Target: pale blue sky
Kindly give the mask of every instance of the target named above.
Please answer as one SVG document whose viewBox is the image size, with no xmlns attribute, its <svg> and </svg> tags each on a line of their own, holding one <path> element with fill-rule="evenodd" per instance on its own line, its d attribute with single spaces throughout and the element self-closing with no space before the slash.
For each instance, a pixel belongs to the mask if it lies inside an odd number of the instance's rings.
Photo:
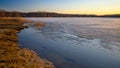
<svg viewBox="0 0 120 68">
<path fill-rule="evenodd" d="M 10 10 L 14 11 L 12 10 L 19 11 L 26 11 L 24 12 L 33 11 L 43 11 L 52 12 L 65 13 L 80 14 L 120 14 L 120 0 L 0 0 L 0 9 Z"/>
</svg>

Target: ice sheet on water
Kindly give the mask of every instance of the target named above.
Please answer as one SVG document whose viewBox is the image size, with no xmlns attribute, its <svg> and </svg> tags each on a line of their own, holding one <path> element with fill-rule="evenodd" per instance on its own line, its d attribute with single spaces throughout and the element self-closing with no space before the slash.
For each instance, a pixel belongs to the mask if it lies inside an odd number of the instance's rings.
<svg viewBox="0 0 120 68">
<path fill-rule="evenodd" d="M 57 39 L 55 40 L 60 39 L 62 39 L 67 41 L 77 46 L 94 46 L 107 49 L 109 50 L 118 51 L 119 53 L 120 49 L 120 41 L 119 43 L 120 38 L 119 33 L 120 35 L 119 27 L 120 29 L 120 19 L 116 19 L 112 18 L 111 19 L 107 18 L 42 18 L 36 19 L 36 18 L 34 19 L 33 17 L 33 20 L 38 21 L 42 21 L 46 23 L 46 26 L 39 31 L 45 35 L 43 36 L 48 36 L 45 38 Z"/>
<path fill-rule="evenodd" d="M 24 36 L 23 36 L 23 40 L 26 40 L 25 44 L 30 43 L 28 46 L 40 52 L 45 55 L 46 52 L 47 58 L 51 57 L 50 58 L 50 59 L 52 58 L 54 62 L 58 64 L 58 66 L 62 64 L 59 63 L 62 62 L 63 62 L 62 65 L 65 66 L 68 64 L 69 67 L 67 68 L 80 68 L 82 64 L 84 68 L 106 68 L 120 68 L 120 30 L 120 19 L 116 18 L 34 18 L 31 20 L 38 21 L 42 21 L 46 23 L 46 26 L 41 29 L 33 29 L 34 27 L 27 31 L 25 32 L 28 33 Z M 72 64 L 69 64 L 70 61 L 68 60 L 72 60 Z M 29 37 L 26 39 L 24 39 L 27 35 Z M 65 61 L 65 65 L 63 65 L 64 61 Z M 75 67 L 72 67 L 73 64 Z M 69 62 L 66 63 L 66 60 L 67 61 Z M 75 66 L 77 66 L 78 63 L 78 67 Z M 34 33 L 34 37 L 33 35 Z M 59 60 L 57 61 L 55 60 Z M 63 67 L 65 68 L 67 67 Z M 89 67 L 86 67 L 87 66 Z M 59 61 L 60 60 L 60 62 Z"/>
<path fill-rule="evenodd" d="M 44 29 L 40 30 L 42 34 L 43 32 L 44 36 L 48 36 L 45 38 L 48 38 L 56 40 L 60 39 L 61 41 L 61 39 L 66 41 L 74 45 L 75 46 L 85 46 L 94 47 L 92 46 L 99 48 L 106 48 L 104 49 L 115 51 L 120 52 L 120 43 L 118 42 L 113 41 L 109 42 L 111 41 L 105 41 L 107 40 L 97 38 L 89 39 L 75 35 L 69 32 L 65 31 L 64 32 L 60 30 L 62 29 L 53 30 L 53 28 L 51 31 L 51 29 L 47 27 L 48 28 L 42 28 Z"/>
</svg>

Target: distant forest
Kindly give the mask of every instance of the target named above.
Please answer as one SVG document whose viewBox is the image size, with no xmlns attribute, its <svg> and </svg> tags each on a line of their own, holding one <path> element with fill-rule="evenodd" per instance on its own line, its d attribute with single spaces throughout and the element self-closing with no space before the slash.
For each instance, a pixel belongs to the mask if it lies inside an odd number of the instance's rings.
<svg viewBox="0 0 120 68">
<path fill-rule="evenodd" d="M 120 14 L 110 15 L 100 15 L 102 16 L 93 15 L 79 14 L 65 14 L 50 12 L 25 12 L 13 11 L 9 12 L 11 11 L 0 10 L 0 17 L 116 17 L 120 18 Z"/>
</svg>

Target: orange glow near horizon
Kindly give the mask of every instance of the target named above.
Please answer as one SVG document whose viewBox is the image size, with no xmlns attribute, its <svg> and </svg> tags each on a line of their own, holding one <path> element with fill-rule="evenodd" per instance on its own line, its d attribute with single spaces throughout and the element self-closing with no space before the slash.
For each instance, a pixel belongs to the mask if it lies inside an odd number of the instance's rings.
<svg viewBox="0 0 120 68">
<path fill-rule="evenodd" d="M 72 7 L 72 9 L 64 10 L 59 11 L 61 10 L 57 11 L 60 13 L 75 14 L 90 14 L 101 15 L 105 15 L 109 14 L 107 15 L 112 14 L 120 14 L 120 4 L 112 4 L 110 5 L 104 6 L 106 5 L 102 6 L 101 5 L 99 6 L 95 6 L 94 8 L 94 5 L 90 6 L 82 7 L 83 8 L 75 7 L 74 6 L 74 10 Z"/>
<path fill-rule="evenodd" d="M 8 1 L 10 0 L 2 0 L 0 3 L 0 9 L 8 10 L 13 11 L 19 11 L 28 12 L 39 11 L 54 12 L 60 13 L 71 14 L 94 14 L 99 15 L 114 14 L 120 14 L 120 0 L 11 0 L 11 2 Z"/>
<path fill-rule="evenodd" d="M 103 10 L 99 11 L 101 10 L 95 10 L 97 11 L 93 10 L 89 11 L 91 10 L 80 10 L 78 11 L 74 10 L 70 10 L 68 11 L 59 11 L 58 13 L 71 14 L 92 14 L 99 15 L 103 15 L 116 14 L 120 14 L 120 10 L 111 10 L 113 11 L 107 10 Z"/>
</svg>

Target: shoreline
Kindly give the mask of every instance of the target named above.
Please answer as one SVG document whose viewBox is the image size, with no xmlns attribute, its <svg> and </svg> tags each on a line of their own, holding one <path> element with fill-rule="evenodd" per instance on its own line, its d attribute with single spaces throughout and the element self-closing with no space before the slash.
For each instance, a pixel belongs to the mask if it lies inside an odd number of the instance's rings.
<svg viewBox="0 0 120 68">
<path fill-rule="evenodd" d="M 40 57 L 37 53 L 32 50 L 30 50 L 26 48 L 21 48 L 19 43 L 18 45 L 18 37 L 17 33 L 18 33 L 23 29 L 28 27 L 24 26 L 23 27 L 24 22 L 31 22 L 28 20 L 23 19 L 25 18 L 8 18 L 4 17 L 6 18 L 0 18 L 0 55 L 1 53 L 0 58 L 0 68 L 11 68 L 9 67 L 16 68 L 55 68 L 55 66 L 53 65 L 54 64 L 44 59 L 40 58 Z"/>
</svg>

